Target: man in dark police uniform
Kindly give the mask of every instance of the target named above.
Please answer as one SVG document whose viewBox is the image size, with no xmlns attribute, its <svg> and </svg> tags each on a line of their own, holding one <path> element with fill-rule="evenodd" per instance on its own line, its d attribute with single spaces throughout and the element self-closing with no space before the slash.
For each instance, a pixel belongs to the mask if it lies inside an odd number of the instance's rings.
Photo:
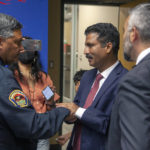
<svg viewBox="0 0 150 150">
<path fill-rule="evenodd" d="M 14 18 L 10 16 L 0 13 L 0 150 L 36 150 L 36 139 L 48 138 L 56 133 L 59 129 L 65 117 L 69 114 L 69 110 L 65 108 L 57 108 L 53 110 L 43 114 L 37 114 L 31 106 L 30 102 L 22 91 L 19 85 L 16 80 L 15 80 L 11 71 L 3 66 L 17 60 L 17 57 L 23 48 L 21 44 L 22 39 L 22 35 L 21 31 L 22 25 Z"/>
</svg>

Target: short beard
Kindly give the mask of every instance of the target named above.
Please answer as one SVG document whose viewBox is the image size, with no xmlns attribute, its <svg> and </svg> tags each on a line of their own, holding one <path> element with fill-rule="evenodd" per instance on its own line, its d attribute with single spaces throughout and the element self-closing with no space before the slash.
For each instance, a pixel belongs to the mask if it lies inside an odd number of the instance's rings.
<svg viewBox="0 0 150 150">
<path fill-rule="evenodd" d="M 124 41 L 124 56 L 125 60 L 130 61 L 132 61 L 131 54 L 131 53 L 133 49 L 132 43 L 131 43 L 129 39 L 129 35 L 127 34 Z"/>
<path fill-rule="evenodd" d="M 131 61 L 131 59 L 125 52 L 124 54 L 124 59 L 128 61 Z"/>
</svg>

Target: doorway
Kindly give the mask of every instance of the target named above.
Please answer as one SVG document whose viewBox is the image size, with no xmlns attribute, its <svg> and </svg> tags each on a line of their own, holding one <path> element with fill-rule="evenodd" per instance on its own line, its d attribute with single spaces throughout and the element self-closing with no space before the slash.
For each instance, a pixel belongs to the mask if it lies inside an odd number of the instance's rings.
<svg viewBox="0 0 150 150">
<path fill-rule="evenodd" d="M 63 102 L 72 102 L 74 98 L 76 93 L 74 88 L 73 77 L 76 72 L 77 71 L 81 69 L 87 69 L 85 70 L 91 69 L 91 68 L 88 63 L 88 62 L 83 53 L 84 47 L 85 36 L 84 35 L 84 30 L 89 26 L 96 23 L 101 22 L 108 22 L 114 24 L 118 29 L 119 23 L 119 7 L 117 6 L 110 6 L 90 5 L 86 5 L 68 4 L 64 4 L 64 16 L 63 47 Z M 62 134 L 68 133 L 68 132 L 72 130 L 72 125 L 68 125 L 64 122 L 62 130 Z M 62 150 L 66 150 L 66 149 L 68 142 L 66 144 L 62 146 Z"/>
<path fill-rule="evenodd" d="M 76 72 L 77 71 L 81 69 L 86 69 L 87 70 L 92 68 L 89 66 L 88 62 L 83 53 L 84 47 L 84 39 L 85 41 L 84 31 L 87 27 L 93 24 L 100 22 L 106 22 L 111 23 L 117 27 L 118 29 L 119 23 L 118 24 L 119 18 L 119 6 L 110 6 L 90 5 L 86 5 L 68 4 L 64 4 L 64 33 L 63 40 L 64 44 L 63 53 L 63 102 L 69 102 L 73 101 L 75 94 L 73 79 L 73 77 Z"/>
</svg>

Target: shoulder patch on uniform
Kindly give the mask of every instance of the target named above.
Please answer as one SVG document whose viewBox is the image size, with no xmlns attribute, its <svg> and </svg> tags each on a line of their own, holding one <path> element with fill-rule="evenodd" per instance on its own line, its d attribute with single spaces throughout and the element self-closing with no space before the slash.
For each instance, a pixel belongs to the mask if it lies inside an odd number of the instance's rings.
<svg viewBox="0 0 150 150">
<path fill-rule="evenodd" d="M 9 98 L 9 99 L 15 106 L 20 107 L 27 107 L 29 105 L 29 101 L 27 97 L 25 95 L 21 90 L 14 90 L 10 93 Z"/>
</svg>

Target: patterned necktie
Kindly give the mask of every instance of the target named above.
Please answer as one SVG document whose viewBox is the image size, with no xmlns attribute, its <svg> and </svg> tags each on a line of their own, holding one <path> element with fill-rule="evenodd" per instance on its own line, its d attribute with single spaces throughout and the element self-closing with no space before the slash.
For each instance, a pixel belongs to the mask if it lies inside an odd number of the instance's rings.
<svg viewBox="0 0 150 150">
<path fill-rule="evenodd" d="M 98 89 L 99 89 L 99 81 L 104 77 L 100 74 L 101 73 L 97 74 L 95 81 L 90 91 L 83 107 L 84 108 L 88 108 L 92 103 L 94 99 Z M 75 134 L 74 139 L 73 150 L 80 150 L 80 146 L 81 132 L 82 127 L 80 123 L 77 123 L 75 129 Z"/>
</svg>

